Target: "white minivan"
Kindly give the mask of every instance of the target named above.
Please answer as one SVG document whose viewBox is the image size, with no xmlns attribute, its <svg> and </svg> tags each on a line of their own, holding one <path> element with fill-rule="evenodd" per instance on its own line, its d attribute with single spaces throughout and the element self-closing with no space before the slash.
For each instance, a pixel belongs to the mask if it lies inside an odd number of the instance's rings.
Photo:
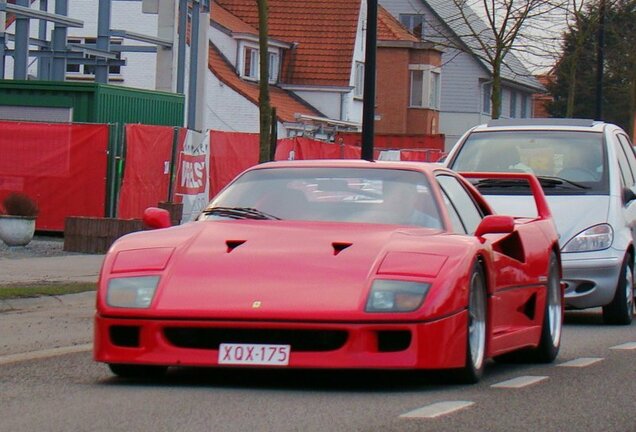
<svg viewBox="0 0 636 432">
<path fill-rule="evenodd" d="M 634 313 L 634 240 L 636 233 L 636 156 L 627 134 L 618 126 L 602 122 L 580 119 L 522 119 L 516 120 L 494 120 L 486 124 L 474 127 L 464 134 L 449 153 L 444 164 L 457 172 L 506 172 L 523 171 L 535 174 L 542 185 L 559 232 L 566 306 L 575 310 L 602 306 L 604 322 L 610 324 L 630 324 Z M 498 213 L 533 216 L 532 195 L 527 186 L 520 182 L 484 179 L 474 183 Z"/>
</svg>

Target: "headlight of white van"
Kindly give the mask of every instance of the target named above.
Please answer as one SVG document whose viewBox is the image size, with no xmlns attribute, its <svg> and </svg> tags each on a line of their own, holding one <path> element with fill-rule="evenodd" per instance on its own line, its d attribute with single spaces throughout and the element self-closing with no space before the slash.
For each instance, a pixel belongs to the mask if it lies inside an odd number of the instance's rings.
<svg viewBox="0 0 636 432">
<path fill-rule="evenodd" d="M 601 224 L 589 228 L 578 234 L 567 243 L 562 250 L 562 252 L 586 252 L 606 249 L 610 247 L 613 241 L 613 231 L 610 225 L 606 224 Z"/>
</svg>

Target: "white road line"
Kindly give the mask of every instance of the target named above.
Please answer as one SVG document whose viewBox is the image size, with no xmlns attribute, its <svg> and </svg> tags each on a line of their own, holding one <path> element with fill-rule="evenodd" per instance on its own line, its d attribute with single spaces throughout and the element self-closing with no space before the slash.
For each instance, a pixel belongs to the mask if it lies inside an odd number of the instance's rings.
<svg viewBox="0 0 636 432">
<path fill-rule="evenodd" d="M 52 357 L 74 353 L 77 353 L 91 351 L 93 347 L 92 343 L 84 344 L 36 351 L 0 356 L 0 365 L 32 360 Z"/>
<path fill-rule="evenodd" d="M 401 415 L 400 418 L 435 418 L 444 415 L 446 415 L 470 406 L 474 404 L 474 402 L 468 401 L 447 401 L 445 402 L 439 402 L 420 408 L 414 410 Z"/>
<path fill-rule="evenodd" d="M 636 342 L 628 342 L 630 343 L 626 343 L 619 345 L 611 347 L 610 348 L 610 349 L 619 350 L 632 350 L 636 349 Z"/>
<path fill-rule="evenodd" d="M 604 358 L 592 358 L 582 357 L 584 358 L 579 358 L 556 365 L 562 367 L 586 367 L 604 360 Z"/>
<path fill-rule="evenodd" d="M 522 388 L 539 382 L 544 380 L 548 378 L 547 376 L 523 376 L 516 378 L 512 379 L 491 385 L 491 387 L 496 388 Z"/>
</svg>

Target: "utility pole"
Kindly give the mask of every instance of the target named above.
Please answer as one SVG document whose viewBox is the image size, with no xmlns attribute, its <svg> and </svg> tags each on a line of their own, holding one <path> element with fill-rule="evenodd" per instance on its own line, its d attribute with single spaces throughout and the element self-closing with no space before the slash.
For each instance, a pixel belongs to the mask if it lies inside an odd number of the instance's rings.
<svg viewBox="0 0 636 432">
<path fill-rule="evenodd" d="M 367 0 L 367 17 L 365 49 L 364 83 L 363 106 L 362 132 L 361 155 L 361 159 L 372 161 L 374 160 L 374 132 L 375 110 L 375 97 L 376 63 L 377 29 L 378 0 Z"/>
</svg>

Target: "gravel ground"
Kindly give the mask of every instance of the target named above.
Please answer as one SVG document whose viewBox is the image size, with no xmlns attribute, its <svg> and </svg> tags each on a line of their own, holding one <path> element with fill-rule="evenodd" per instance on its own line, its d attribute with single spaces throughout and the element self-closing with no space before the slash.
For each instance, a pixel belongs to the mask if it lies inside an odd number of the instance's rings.
<svg viewBox="0 0 636 432">
<path fill-rule="evenodd" d="M 77 255 L 77 253 L 67 252 L 63 251 L 64 239 L 61 237 L 36 235 L 28 245 L 24 246 L 16 246 L 10 247 L 1 241 L 0 242 L 0 259 L 8 258 L 9 259 L 15 259 L 37 257 L 44 257 L 70 255 Z"/>
</svg>

